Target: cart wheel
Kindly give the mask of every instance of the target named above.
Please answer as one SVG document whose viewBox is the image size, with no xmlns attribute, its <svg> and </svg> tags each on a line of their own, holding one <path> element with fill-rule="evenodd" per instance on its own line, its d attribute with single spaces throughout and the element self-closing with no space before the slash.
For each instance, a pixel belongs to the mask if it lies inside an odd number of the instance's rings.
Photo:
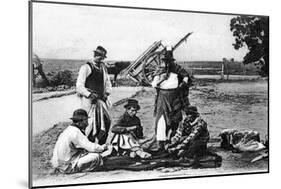
<svg viewBox="0 0 281 189">
<path fill-rule="evenodd" d="M 151 85 L 151 84 L 153 80 L 154 75 L 158 68 L 161 63 L 161 56 L 162 52 L 161 51 L 157 51 L 152 53 L 144 60 L 144 62 L 142 70 L 143 77 L 146 84 Z"/>
</svg>

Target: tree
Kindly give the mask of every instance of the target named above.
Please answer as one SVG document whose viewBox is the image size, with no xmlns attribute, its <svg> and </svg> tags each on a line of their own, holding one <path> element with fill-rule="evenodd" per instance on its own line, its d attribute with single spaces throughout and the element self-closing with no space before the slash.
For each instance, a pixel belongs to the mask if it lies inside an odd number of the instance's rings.
<svg viewBox="0 0 281 189">
<path fill-rule="evenodd" d="M 231 19 L 230 25 L 230 29 L 233 34 L 235 38 L 235 42 L 233 45 L 236 50 L 246 45 L 249 51 L 243 59 L 243 64 L 255 63 L 260 69 L 259 74 L 263 76 L 269 76 L 269 17 L 255 16 L 239 16 Z"/>
</svg>

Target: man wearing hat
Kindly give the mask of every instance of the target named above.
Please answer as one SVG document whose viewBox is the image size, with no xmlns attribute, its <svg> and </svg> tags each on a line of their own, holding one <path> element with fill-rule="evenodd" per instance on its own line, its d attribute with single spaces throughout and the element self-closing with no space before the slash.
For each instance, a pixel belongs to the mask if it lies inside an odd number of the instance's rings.
<svg viewBox="0 0 281 189">
<path fill-rule="evenodd" d="M 81 107 L 87 111 L 90 118 L 89 121 L 89 125 L 86 129 L 85 133 L 91 141 L 96 143 L 103 144 L 106 142 L 111 121 L 108 111 L 110 104 L 107 98 L 111 91 L 111 84 L 108 73 L 107 74 L 107 69 L 103 61 L 106 57 L 107 52 L 106 49 L 99 45 L 93 52 L 93 57 L 92 61 L 85 64 L 81 66 L 78 76 L 76 84 L 76 90 L 81 98 Z"/>
<path fill-rule="evenodd" d="M 178 126 L 178 125 L 182 118 L 182 114 L 181 111 L 183 107 L 189 105 L 188 95 L 189 91 L 189 87 L 191 83 L 191 79 L 188 72 L 180 66 L 175 63 L 175 59 L 173 57 L 173 53 L 171 47 L 166 47 L 164 55 L 161 59 L 162 61 L 158 71 L 157 71 L 153 80 L 152 85 L 156 90 L 155 111 L 154 109 L 155 123 L 156 138 L 159 147 L 158 151 L 164 150 L 164 146 L 167 139 L 168 140 L 168 134 L 171 130 L 173 134 Z"/>
<path fill-rule="evenodd" d="M 101 145 L 94 143 L 90 142 L 85 135 L 85 129 L 88 125 L 88 115 L 86 111 L 82 109 L 78 109 L 74 111 L 72 118 L 72 122 L 59 136 L 54 148 L 53 152 L 53 156 L 51 162 L 54 168 L 58 171 L 62 173 L 72 173 L 81 172 L 92 171 L 103 164 L 102 156 L 99 154 L 108 149 L 107 145 Z"/>
<path fill-rule="evenodd" d="M 175 135 L 172 137 L 170 142 L 166 147 L 170 153 L 176 154 L 178 157 L 182 157 L 182 158 L 186 157 L 191 158 L 196 158 L 205 154 L 207 149 L 207 141 L 208 143 L 210 137 L 209 134 L 207 127 L 207 123 L 201 118 L 195 106 L 189 106 L 183 109 L 186 115 L 185 119 L 182 120 L 177 130 Z"/>
<path fill-rule="evenodd" d="M 139 143 L 139 139 L 143 139 L 143 128 L 142 128 L 140 119 L 136 115 L 137 111 L 141 108 L 140 107 L 137 100 L 133 99 L 128 99 L 127 104 L 123 105 L 126 110 L 124 114 L 123 114 L 113 126 L 111 130 L 114 134 L 113 139 L 112 137 L 111 143 L 119 155 L 128 155 L 133 158 L 133 157 L 138 156 L 141 158 L 150 158 L 151 154 L 144 152 Z"/>
</svg>

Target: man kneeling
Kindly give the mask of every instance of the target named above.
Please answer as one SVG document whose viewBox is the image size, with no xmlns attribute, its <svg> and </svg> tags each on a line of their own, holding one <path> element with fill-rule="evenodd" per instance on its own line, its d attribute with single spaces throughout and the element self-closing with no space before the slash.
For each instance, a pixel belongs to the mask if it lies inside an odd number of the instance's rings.
<svg viewBox="0 0 281 189">
<path fill-rule="evenodd" d="M 199 160 L 196 158 L 205 154 L 207 149 L 207 141 L 208 143 L 210 137 L 209 134 L 207 127 L 207 123 L 201 118 L 199 113 L 197 112 L 197 108 L 194 106 L 187 106 L 189 107 L 185 108 L 186 118 L 180 123 L 175 135 L 171 138 L 171 142 L 165 147 L 167 148 L 169 153 L 172 153 L 177 155 L 177 157 L 182 158 L 194 158 L 194 161 Z"/>
<path fill-rule="evenodd" d="M 86 111 L 82 109 L 79 109 L 74 111 L 72 119 L 72 123 L 60 134 L 54 148 L 53 155 L 51 162 L 54 168 L 58 171 L 62 173 L 67 173 L 67 174 L 71 173 L 92 171 L 103 164 L 102 156 L 99 154 L 108 149 L 107 145 L 101 145 L 90 142 L 85 135 L 85 129 L 88 124 L 88 115 Z"/>
</svg>

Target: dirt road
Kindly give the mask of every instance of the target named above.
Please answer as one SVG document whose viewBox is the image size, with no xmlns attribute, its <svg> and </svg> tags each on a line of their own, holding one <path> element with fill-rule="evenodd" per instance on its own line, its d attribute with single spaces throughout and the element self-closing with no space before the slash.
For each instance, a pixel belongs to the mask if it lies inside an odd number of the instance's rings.
<svg viewBox="0 0 281 189">
<path fill-rule="evenodd" d="M 42 94 L 33 94 L 33 99 L 37 100 L 32 104 L 33 114 L 33 121 L 32 125 L 33 135 L 52 127 L 55 124 L 59 122 L 68 121 L 72 114 L 75 109 L 80 108 L 80 98 L 75 94 L 68 95 L 57 98 L 53 98 L 51 97 L 58 95 L 53 92 L 52 93 Z M 113 87 L 112 95 L 109 96 L 109 100 L 110 100 L 112 104 L 122 99 L 127 98 L 131 96 L 141 89 L 143 87 Z M 59 95 L 64 92 L 59 92 L 58 96 Z M 43 99 L 45 100 L 38 100 Z"/>
</svg>

